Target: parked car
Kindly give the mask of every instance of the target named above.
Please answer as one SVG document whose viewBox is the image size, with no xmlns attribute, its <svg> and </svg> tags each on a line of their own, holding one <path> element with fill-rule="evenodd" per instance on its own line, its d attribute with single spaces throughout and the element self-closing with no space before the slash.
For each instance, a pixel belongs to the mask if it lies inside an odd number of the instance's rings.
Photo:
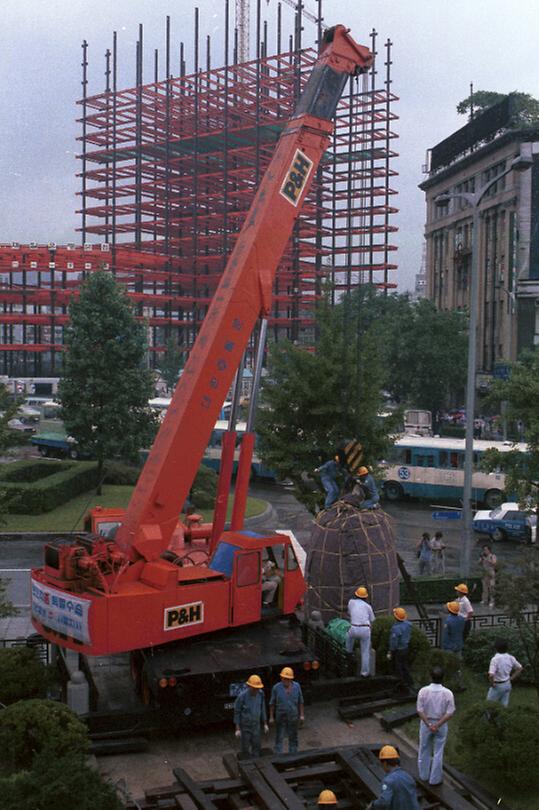
<svg viewBox="0 0 539 810">
<path fill-rule="evenodd" d="M 20 431 L 26 433 L 30 435 L 35 433 L 35 427 L 31 425 L 25 423 L 17 418 L 12 418 L 7 423 L 9 428 L 13 430 Z"/>
<path fill-rule="evenodd" d="M 490 511 L 486 510 L 476 512 L 473 521 L 473 528 L 476 533 L 488 535 L 494 541 L 500 541 L 506 539 L 519 540 L 528 543 L 535 543 L 537 534 L 537 518 L 536 514 L 521 509 L 517 503 L 507 502 Z"/>
</svg>

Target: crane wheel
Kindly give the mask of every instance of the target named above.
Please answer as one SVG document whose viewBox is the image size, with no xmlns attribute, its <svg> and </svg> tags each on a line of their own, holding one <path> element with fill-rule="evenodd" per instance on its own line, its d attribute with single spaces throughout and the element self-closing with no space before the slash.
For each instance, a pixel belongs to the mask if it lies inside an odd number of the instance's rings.
<svg viewBox="0 0 539 810">
<path fill-rule="evenodd" d="M 130 673 L 136 692 L 139 696 L 141 695 L 142 667 L 142 660 L 140 654 L 136 652 L 130 652 Z"/>
</svg>

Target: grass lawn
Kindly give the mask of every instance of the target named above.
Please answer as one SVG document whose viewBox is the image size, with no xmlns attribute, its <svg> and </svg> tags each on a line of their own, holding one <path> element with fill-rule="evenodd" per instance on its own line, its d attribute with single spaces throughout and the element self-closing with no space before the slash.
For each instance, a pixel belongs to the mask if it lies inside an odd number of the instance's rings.
<svg viewBox="0 0 539 810">
<path fill-rule="evenodd" d="M 457 727 L 458 721 L 457 717 L 472 704 L 485 701 L 488 688 L 487 678 L 465 669 L 464 676 L 465 691 L 455 694 L 456 712 L 454 719 L 449 722 L 449 730 L 444 757 L 448 763 L 467 773 L 485 786 L 485 788 L 513 810 L 536 810 L 539 806 L 538 798 L 529 789 L 519 793 L 508 787 L 504 779 L 504 774 L 500 774 L 499 780 L 495 783 L 479 777 L 470 770 L 468 771 L 457 751 L 458 741 Z M 512 706 L 518 705 L 527 706 L 532 705 L 537 706 L 538 700 L 535 687 L 517 685 L 512 690 L 510 701 Z M 417 746 L 419 738 L 419 720 L 413 720 L 403 726 L 403 730 Z M 520 752 L 515 752 L 515 756 L 519 756 Z"/>
<path fill-rule="evenodd" d="M 0 532 L 35 531 L 72 531 L 82 529 L 84 515 L 89 508 L 98 505 L 109 507 L 127 507 L 133 488 L 132 486 L 104 485 L 103 494 L 99 496 L 94 493 L 86 493 L 51 511 L 40 515 L 24 515 L 14 514 L 6 515 L 3 523 L 0 527 Z M 265 501 L 254 498 L 249 498 L 247 503 L 246 517 L 251 517 L 261 514 L 265 509 L 267 505 Z M 227 516 L 231 516 L 233 499 L 229 499 L 228 511 Z M 211 513 L 208 509 L 203 515 L 206 520 L 211 520 Z"/>
</svg>

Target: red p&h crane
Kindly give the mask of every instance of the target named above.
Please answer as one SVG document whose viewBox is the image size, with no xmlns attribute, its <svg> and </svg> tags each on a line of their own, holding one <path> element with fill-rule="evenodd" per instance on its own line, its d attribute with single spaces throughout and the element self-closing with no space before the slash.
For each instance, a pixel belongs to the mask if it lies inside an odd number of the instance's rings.
<svg viewBox="0 0 539 810">
<path fill-rule="evenodd" d="M 219 412 L 257 319 L 269 313 L 275 272 L 308 189 L 332 133 L 335 110 L 348 77 L 369 68 L 373 54 L 352 39 L 342 24 L 327 31 L 316 63 L 292 118 L 284 129 L 239 236 L 121 524 L 113 540 L 97 536 L 81 536 L 72 541 L 53 541 L 45 547 L 44 567 L 32 570 L 32 620 L 39 633 L 53 642 L 92 656 L 152 648 L 192 637 L 258 622 L 262 616 L 262 563 L 269 558 L 279 569 L 281 575 L 274 615 L 291 615 L 303 595 L 305 584 L 289 538 L 283 534 L 259 535 L 234 529 L 216 537 L 208 565 L 181 566 L 164 556 Z"/>
</svg>

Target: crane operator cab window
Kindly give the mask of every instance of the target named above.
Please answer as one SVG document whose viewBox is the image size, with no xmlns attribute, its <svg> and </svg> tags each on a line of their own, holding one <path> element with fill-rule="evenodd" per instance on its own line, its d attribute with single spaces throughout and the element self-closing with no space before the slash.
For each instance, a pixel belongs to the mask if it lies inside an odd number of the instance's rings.
<svg viewBox="0 0 539 810">
<path fill-rule="evenodd" d="M 262 609 L 282 608 L 283 599 L 284 577 L 284 545 L 279 544 L 266 547 L 263 551 L 262 560 Z"/>
</svg>

